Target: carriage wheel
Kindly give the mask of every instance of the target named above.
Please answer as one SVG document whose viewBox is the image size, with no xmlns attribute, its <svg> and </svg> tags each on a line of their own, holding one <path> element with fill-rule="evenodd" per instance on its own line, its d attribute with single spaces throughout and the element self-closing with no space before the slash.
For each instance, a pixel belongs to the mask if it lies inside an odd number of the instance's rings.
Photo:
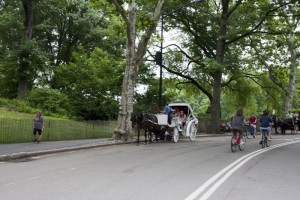
<svg viewBox="0 0 300 200">
<path fill-rule="evenodd" d="M 152 142 L 157 141 L 157 137 L 155 133 L 151 132 L 149 135 L 149 139 L 151 143 Z"/>
<path fill-rule="evenodd" d="M 178 142 L 179 138 L 179 132 L 177 128 L 175 126 L 173 133 L 173 142 L 176 143 Z"/>
<path fill-rule="evenodd" d="M 192 121 L 192 123 L 189 130 L 188 129 L 189 133 L 189 137 L 190 141 L 194 141 L 196 137 L 197 132 L 197 128 L 194 121 L 193 123 Z"/>
</svg>

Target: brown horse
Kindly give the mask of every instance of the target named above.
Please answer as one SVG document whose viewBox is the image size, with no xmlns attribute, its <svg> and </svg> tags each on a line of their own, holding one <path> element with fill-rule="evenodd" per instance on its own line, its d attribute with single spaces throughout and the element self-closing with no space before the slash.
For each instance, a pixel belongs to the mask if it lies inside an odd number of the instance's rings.
<svg viewBox="0 0 300 200">
<path fill-rule="evenodd" d="M 285 121 L 288 125 L 289 123 L 289 129 L 286 130 L 291 130 L 291 134 L 296 134 L 297 130 L 297 127 L 296 129 L 297 125 L 296 118 L 286 118 Z M 284 133 L 285 135 L 285 131 L 284 129 Z"/>
<path fill-rule="evenodd" d="M 275 130 L 275 134 L 281 134 L 285 135 L 287 130 L 291 130 L 291 134 L 296 134 L 297 132 L 297 123 L 294 119 L 290 118 L 283 118 L 285 119 L 280 118 L 276 118 L 276 120 L 272 120 L 273 122 L 273 127 Z M 279 127 L 279 132 L 278 130 Z"/>
<path fill-rule="evenodd" d="M 157 136 L 158 130 L 162 128 L 159 124 L 158 126 L 158 120 L 156 116 L 154 115 L 141 112 L 139 113 L 134 113 L 131 118 L 133 128 L 136 127 L 138 132 L 137 145 L 139 145 L 140 137 L 140 130 L 142 129 L 146 132 L 144 133 L 145 139 L 145 144 L 147 144 L 148 140 L 147 138 L 149 138 L 149 142 L 152 142 L 152 132 L 154 132 L 156 137 L 155 137 L 157 141 Z"/>
</svg>

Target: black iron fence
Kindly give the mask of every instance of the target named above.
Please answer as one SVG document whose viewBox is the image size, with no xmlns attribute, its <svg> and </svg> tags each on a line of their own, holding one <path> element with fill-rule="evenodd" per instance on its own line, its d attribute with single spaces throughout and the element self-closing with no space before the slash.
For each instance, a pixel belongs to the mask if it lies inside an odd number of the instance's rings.
<svg viewBox="0 0 300 200">
<path fill-rule="evenodd" d="M 76 122 L 65 120 L 45 120 L 45 128 L 42 133 L 42 140 L 45 141 L 71 140 L 82 139 L 107 138 L 111 138 L 113 135 L 113 130 L 116 126 L 116 121 L 108 121 L 86 122 Z M 33 141 L 33 119 L 6 119 L 2 118 L 0 121 L 0 144 L 11 143 L 16 143 L 29 142 Z"/>
</svg>

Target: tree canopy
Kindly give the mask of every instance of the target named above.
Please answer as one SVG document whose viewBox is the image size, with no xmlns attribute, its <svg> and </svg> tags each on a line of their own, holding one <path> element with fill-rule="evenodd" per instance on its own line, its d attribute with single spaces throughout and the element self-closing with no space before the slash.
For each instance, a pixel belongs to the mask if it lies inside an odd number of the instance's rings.
<svg viewBox="0 0 300 200">
<path fill-rule="evenodd" d="M 291 0 L 264 0 L 260 1 L 224 0 L 189 1 L 181 0 L 157 0 L 153 1 L 141 0 L 124 1 L 114 0 L 21 0 L 2 0 L 0 6 L 0 98 L 22 99 L 51 112 L 64 113 L 72 118 L 90 120 L 100 119 L 102 120 L 119 119 L 118 130 L 130 132 L 130 116 L 133 111 L 157 112 L 159 101 L 159 80 L 158 67 L 155 63 L 155 53 L 160 50 L 163 41 L 163 83 L 162 94 L 163 102 L 190 102 L 199 117 L 210 121 L 211 125 L 210 132 L 217 132 L 220 120 L 230 118 L 238 108 L 243 107 L 247 116 L 251 113 L 259 114 L 265 109 L 276 110 L 276 114 L 282 116 L 289 110 L 300 111 L 299 93 L 299 49 L 300 45 L 299 28 L 299 1 Z M 161 39 L 162 26 L 164 35 Z"/>
</svg>

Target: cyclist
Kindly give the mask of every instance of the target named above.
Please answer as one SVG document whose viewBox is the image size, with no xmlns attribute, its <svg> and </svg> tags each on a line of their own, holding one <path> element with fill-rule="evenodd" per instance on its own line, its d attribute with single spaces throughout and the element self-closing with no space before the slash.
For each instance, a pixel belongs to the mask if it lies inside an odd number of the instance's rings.
<svg viewBox="0 0 300 200">
<path fill-rule="evenodd" d="M 268 130 L 268 140 L 271 140 L 271 129 L 270 124 L 272 123 L 272 119 L 269 116 L 269 112 L 270 111 L 266 110 L 263 112 L 263 116 L 260 119 L 260 130 L 262 133 L 262 130 Z M 260 143 L 260 145 L 262 141 L 261 139 Z"/>
<path fill-rule="evenodd" d="M 248 120 L 250 123 L 251 127 L 253 127 L 253 138 L 257 137 L 256 136 L 256 126 L 257 120 L 254 114 L 253 112 Z"/>
<path fill-rule="evenodd" d="M 236 134 L 237 132 L 237 137 L 240 138 L 241 138 L 242 135 L 240 135 L 240 133 L 242 134 L 243 129 L 243 124 L 246 124 L 247 123 L 245 118 L 243 114 L 243 108 L 242 110 L 241 108 L 236 111 L 236 115 L 233 118 L 232 126 L 233 130 L 233 134 Z M 244 141 L 241 141 L 241 145 L 243 142 Z M 239 141 L 236 142 L 239 143 Z"/>
</svg>

